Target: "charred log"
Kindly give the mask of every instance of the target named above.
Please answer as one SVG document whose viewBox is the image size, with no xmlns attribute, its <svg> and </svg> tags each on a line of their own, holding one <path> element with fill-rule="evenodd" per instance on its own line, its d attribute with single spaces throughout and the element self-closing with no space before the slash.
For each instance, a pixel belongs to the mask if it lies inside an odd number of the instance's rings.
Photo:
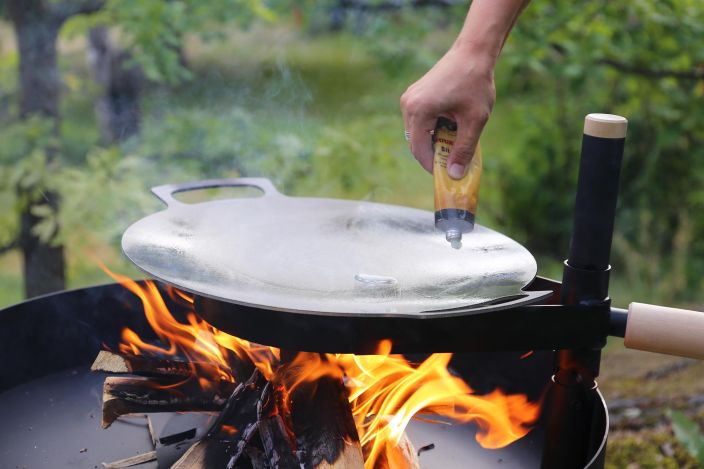
<svg viewBox="0 0 704 469">
<path fill-rule="evenodd" d="M 270 467 L 274 469 L 296 469 L 300 467 L 298 459 L 294 453 L 295 449 L 295 443 L 288 430 L 280 409 L 281 390 L 277 390 L 270 381 L 266 386 L 258 405 L 257 412 L 259 424 L 259 433 Z"/>
<path fill-rule="evenodd" d="M 291 421 L 301 464 L 307 468 L 364 468 L 364 461 L 357 431 L 351 411 L 346 390 L 340 378 L 323 377 L 316 381 L 302 384 L 295 389 L 291 397 Z"/>
<path fill-rule="evenodd" d="M 102 427 L 107 428 L 119 417 L 126 414 L 160 412 L 180 412 L 195 411 L 199 412 L 218 411 L 222 409 L 235 388 L 235 383 L 223 381 L 216 383 L 211 383 L 210 389 L 202 390 L 198 380 L 189 379 L 180 383 L 167 379 L 120 377 L 107 377 L 103 387 Z"/>
<path fill-rule="evenodd" d="M 333 468 L 364 468 L 364 460 L 346 391 L 340 379 L 326 376 L 312 382 L 300 384 L 290 393 L 286 391 L 284 385 L 276 384 L 277 378 L 268 385 L 262 397 L 259 410 L 259 433 L 266 454 L 271 467 L 284 469 L 301 467 L 322 469 Z M 286 373 L 285 367 L 279 373 Z"/>
<path fill-rule="evenodd" d="M 229 398 L 225 407 L 204 438 L 194 445 L 173 465 L 171 469 L 203 469 L 217 467 L 233 468 L 243 457 L 250 441 L 257 431 L 257 409 L 266 381 L 257 369 L 252 375 L 248 381 L 239 385 Z"/>
<path fill-rule="evenodd" d="M 266 454 L 261 449 L 254 446 L 248 446 L 245 451 L 247 456 L 248 456 L 250 465 L 251 465 L 252 469 L 269 469 L 270 467 L 266 458 Z"/>
</svg>

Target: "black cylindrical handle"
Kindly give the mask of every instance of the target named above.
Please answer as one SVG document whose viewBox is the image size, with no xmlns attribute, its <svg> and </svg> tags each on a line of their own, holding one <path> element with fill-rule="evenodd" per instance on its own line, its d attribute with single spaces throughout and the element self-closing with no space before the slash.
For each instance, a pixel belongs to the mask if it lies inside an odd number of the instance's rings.
<svg viewBox="0 0 704 469">
<path fill-rule="evenodd" d="M 574 220 L 568 258 L 568 264 L 579 269 L 602 270 L 608 269 L 609 263 L 620 172 L 627 126 L 627 121 L 624 117 L 606 114 L 588 114 L 585 119 L 579 174 L 574 214 Z"/>
</svg>

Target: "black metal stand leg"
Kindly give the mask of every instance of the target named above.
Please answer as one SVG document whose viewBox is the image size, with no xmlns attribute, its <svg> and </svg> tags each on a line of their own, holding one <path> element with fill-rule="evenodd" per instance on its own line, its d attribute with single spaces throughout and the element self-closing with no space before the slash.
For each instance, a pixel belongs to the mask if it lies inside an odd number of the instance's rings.
<svg viewBox="0 0 704 469">
<path fill-rule="evenodd" d="M 609 262 L 620 171 L 625 137 L 626 120 L 617 116 L 589 115 L 585 121 L 572 235 L 568 258 L 565 263 L 561 295 L 561 304 L 608 304 Z M 542 464 L 543 468 L 569 469 L 585 467 L 601 441 L 603 435 L 594 435 L 593 429 L 595 402 L 598 397 L 596 379 L 599 373 L 600 347 L 595 349 L 559 350 L 556 354 L 556 371 L 545 401 L 546 436 Z"/>
</svg>

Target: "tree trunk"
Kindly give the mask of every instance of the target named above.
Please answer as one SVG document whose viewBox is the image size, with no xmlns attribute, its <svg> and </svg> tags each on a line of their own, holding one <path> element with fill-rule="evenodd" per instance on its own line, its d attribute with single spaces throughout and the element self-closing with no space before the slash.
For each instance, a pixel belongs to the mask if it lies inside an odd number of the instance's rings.
<svg viewBox="0 0 704 469">
<path fill-rule="evenodd" d="M 143 82 L 142 73 L 138 66 L 130 63 L 131 57 L 129 53 L 115 46 L 109 36 L 108 30 L 104 27 L 98 27 L 90 30 L 89 35 L 89 58 L 93 71 L 94 77 L 101 89 L 101 95 L 96 104 L 96 113 L 101 129 L 102 140 L 107 144 L 123 141 L 137 134 L 139 130 L 140 118 L 139 98 Z"/>
<path fill-rule="evenodd" d="M 92 13 L 102 8 L 105 0 L 67 0 L 63 2 L 43 0 L 5 0 L 4 7 L 13 25 L 19 51 L 19 74 L 20 118 L 25 119 L 33 115 L 41 115 L 53 120 L 55 135 L 59 133 L 59 105 L 61 82 L 57 62 L 57 40 L 60 29 L 65 20 L 74 15 Z M 53 233 L 49 240 L 44 241 L 34 234 L 34 229 L 41 220 L 32 213 L 32 207 L 38 205 L 49 205 L 56 214 L 61 199 L 58 194 L 35 187 L 26 192 L 42 194 L 29 200 L 21 215 L 21 226 L 19 244 L 23 254 L 23 271 L 26 297 L 30 297 L 65 289 L 65 256 L 63 246 L 54 241 L 57 233 Z M 49 169 L 54 166 L 55 148 L 46 148 Z"/>
<path fill-rule="evenodd" d="M 7 5 L 14 27 L 19 51 L 19 67 L 20 117 L 24 119 L 32 115 L 39 114 L 54 120 L 54 132 L 58 132 L 60 79 L 57 63 L 57 38 L 62 21 L 50 13 L 44 2 L 36 0 L 10 0 Z M 51 240 L 44 242 L 32 232 L 40 219 L 31 213 L 33 205 L 42 205 L 47 204 L 58 211 L 59 199 L 58 194 L 43 191 L 43 197 L 33 200 L 29 200 L 21 216 L 20 246 L 23 254 L 23 271 L 26 298 L 65 289 L 65 258 L 63 245 L 54 245 Z M 53 149 L 47 149 L 48 165 L 52 165 Z"/>
<path fill-rule="evenodd" d="M 42 220 L 31 213 L 32 206 L 37 205 L 48 204 L 54 211 L 58 211 L 59 195 L 53 192 L 44 192 L 45 199 L 34 200 L 24 209 L 21 215 L 21 227 L 19 244 L 23 254 L 23 272 L 25 296 L 29 298 L 65 289 L 65 258 L 63 245 L 52 245 L 50 241 L 44 242 L 32 233 L 32 229 Z"/>
</svg>

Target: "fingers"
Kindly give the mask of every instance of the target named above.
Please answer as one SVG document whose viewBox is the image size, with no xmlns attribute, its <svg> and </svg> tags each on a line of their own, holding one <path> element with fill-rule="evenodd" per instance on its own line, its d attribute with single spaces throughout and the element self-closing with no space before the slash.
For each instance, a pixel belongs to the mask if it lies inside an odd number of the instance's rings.
<svg viewBox="0 0 704 469">
<path fill-rule="evenodd" d="M 474 112 L 458 119 L 458 123 L 457 137 L 448 159 L 447 171 L 449 176 L 454 179 L 459 179 L 463 177 L 466 172 L 469 163 L 474 155 L 479 138 L 487 121 L 490 113 L 488 112 Z"/>
<path fill-rule="evenodd" d="M 424 106 L 418 106 L 414 105 L 412 100 L 408 98 L 406 93 L 401 99 L 401 107 L 404 119 L 405 129 L 410 133 L 410 150 L 416 159 L 426 171 L 432 173 L 433 169 L 433 158 L 434 154 L 433 150 L 432 137 L 430 131 L 434 130 L 436 122 L 436 116 L 424 112 Z"/>
<path fill-rule="evenodd" d="M 420 164 L 429 172 L 433 173 L 433 163 L 434 155 L 432 137 L 430 132 L 435 128 L 436 118 L 427 116 L 419 116 L 411 121 L 411 126 L 409 130 L 411 135 L 410 144 L 411 142 L 411 151 Z"/>
</svg>

